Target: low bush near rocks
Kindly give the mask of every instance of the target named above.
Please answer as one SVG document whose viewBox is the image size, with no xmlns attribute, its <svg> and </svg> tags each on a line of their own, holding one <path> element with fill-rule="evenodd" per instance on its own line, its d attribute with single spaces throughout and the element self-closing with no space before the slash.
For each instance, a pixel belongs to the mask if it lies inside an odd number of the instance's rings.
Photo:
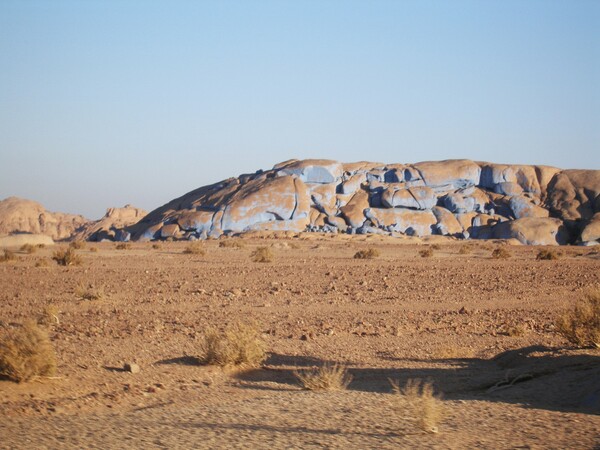
<svg viewBox="0 0 600 450">
<path fill-rule="evenodd" d="M 201 242 L 197 241 L 196 241 L 187 245 L 185 249 L 183 251 L 184 254 L 190 254 L 204 256 L 206 253 L 204 246 Z"/>
<path fill-rule="evenodd" d="M 442 401 L 434 394 L 433 385 L 429 382 L 424 382 L 417 379 L 409 379 L 402 388 L 399 383 L 390 380 L 395 396 L 394 409 L 404 416 L 401 418 L 412 420 L 417 428 L 425 432 L 434 433 L 438 433 L 438 425 L 443 415 Z"/>
<path fill-rule="evenodd" d="M 0 262 L 3 262 L 16 260 L 16 256 L 15 253 L 10 250 L 4 248 L 2 256 L 0 256 Z"/>
<path fill-rule="evenodd" d="M 115 249 L 120 250 L 130 250 L 131 248 L 131 244 L 127 242 L 121 242 L 116 244 Z"/>
<path fill-rule="evenodd" d="M 83 249 L 86 247 L 86 243 L 84 241 L 76 240 L 77 241 L 72 241 L 69 245 L 69 247 L 78 250 Z"/>
<path fill-rule="evenodd" d="M 460 246 L 458 253 L 461 254 L 468 254 L 472 253 L 473 249 L 473 246 L 468 244 L 464 244 Z"/>
<path fill-rule="evenodd" d="M 298 380 L 301 387 L 307 390 L 320 391 L 326 391 L 345 390 L 352 380 L 352 376 L 348 372 L 346 368 L 340 365 L 325 364 L 317 368 L 295 371 L 294 374 Z"/>
<path fill-rule="evenodd" d="M 229 248 L 240 249 L 244 247 L 244 243 L 242 241 L 235 239 L 227 239 L 225 240 L 221 240 L 219 243 L 219 247 L 224 248 Z"/>
<path fill-rule="evenodd" d="M 600 348 L 600 288 L 586 292 L 583 297 L 576 303 L 572 309 L 563 312 L 557 319 L 555 324 L 557 331 L 569 341 L 579 347 L 591 347 Z"/>
<path fill-rule="evenodd" d="M 56 372 L 56 358 L 54 350 L 47 333 L 31 321 L 27 321 L 21 327 L 7 331 L 0 338 L 0 376 L 19 383 L 32 380 L 38 377 L 51 376 Z"/>
<path fill-rule="evenodd" d="M 550 249 L 543 249 L 538 252 L 536 256 L 536 260 L 556 260 L 560 258 L 561 254 L 558 252 L 554 250 Z"/>
<path fill-rule="evenodd" d="M 434 253 L 433 250 L 433 248 L 429 247 L 428 248 L 422 249 L 419 251 L 419 255 L 423 258 L 432 257 Z"/>
<path fill-rule="evenodd" d="M 79 265 L 83 262 L 81 258 L 71 247 L 66 249 L 62 249 L 56 250 L 53 254 L 52 259 L 57 262 L 58 265 L 65 266 L 74 266 Z"/>
<path fill-rule="evenodd" d="M 207 330 L 202 341 L 199 359 L 203 364 L 226 366 L 248 366 L 253 367 L 258 366 L 263 362 L 266 357 L 266 346 L 259 330 L 255 324 L 247 324 L 237 323 L 228 327 L 222 332 L 212 329 Z"/>
<path fill-rule="evenodd" d="M 503 247 L 496 247 L 492 252 L 491 256 L 495 259 L 507 259 L 511 257 L 512 255 L 509 250 Z"/>
<path fill-rule="evenodd" d="M 274 257 L 273 251 L 268 247 L 257 247 L 250 255 L 252 261 L 257 262 L 264 263 L 273 262 Z"/>
<path fill-rule="evenodd" d="M 37 260 L 35 264 L 35 267 L 48 267 L 49 265 L 49 263 L 47 259 L 39 259 L 41 260 Z"/>
<path fill-rule="evenodd" d="M 105 299 L 106 295 L 102 286 L 95 287 L 94 285 L 89 284 L 91 285 L 79 284 L 75 291 L 76 296 L 80 299 L 93 301 L 96 300 L 100 300 Z"/>
<path fill-rule="evenodd" d="M 158 250 L 162 249 L 162 246 L 158 243 L 153 243 L 152 245 L 152 249 Z"/>
<path fill-rule="evenodd" d="M 57 307 L 53 304 L 49 304 L 44 307 L 42 313 L 38 316 L 37 324 L 43 326 L 47 326 L 59 324 L 59 311 Z"/>
<path fill-rule="evenodd" d="M 36 246 L 35 246 L 31 244 L 23 244 L 20 248 L 21 251 L 28 254 L 32 254 L 36 252 L 37 250 Z"/>
<path fill-rule="evenodd" d="M 98 252 L 98 248 L 96 247 L 91 247 L 90 246 L 89 251 L 93 253 L 97 253 Z"/>
<path fill-rule="evenodd" d="M 378 249 L 372 248 L 368 248 L 370 249 L 362 250 L 358 251 L 354 256 L 354 259 L 372 259 L 376 258 L 380 256 L 380 252 Z"/>
</svg>

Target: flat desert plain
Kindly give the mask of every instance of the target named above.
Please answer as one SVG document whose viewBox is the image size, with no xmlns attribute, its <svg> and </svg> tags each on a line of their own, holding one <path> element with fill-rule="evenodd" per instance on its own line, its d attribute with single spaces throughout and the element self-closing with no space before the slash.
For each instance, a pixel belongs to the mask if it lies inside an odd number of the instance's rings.
<svg viewBox="0 0 600 450">
<path fill-rule="evenodd" d="M 242 247 L 220 247 L 220 241 L 204 242 L 205 255 L 184 253 L 186 242 L 134 243 L 121 250 L 113 243 L 88 243 L 76 252 L 82 257 L 81 265 L 62 267 L 50 259 L 55 248 L 47 247 L 0 264 L 1 326 L 6 327 L 52 312 L 48 330 L 59 360 L 56 376 L 19 384 L 0 380 L 0 448 L 481 448 L 508 449 L 521 448 L 592 449 L 600 446 L 600 349 L 575 349 L 554 329 L 556 315 L 582 297 L 586 289 L 600 287 L 600 252 L 592 248 L 563 247 L 558 261 L 536 261 L 539 248 L 505 245 L 511 256 L 503 260 L 490 257 L 498 243 L 428 242 L 372 236 L 334 236 L 302 234 L 294 238 L 233 237 Z M 266 361 L 258 368 L 237 368 L 202 365 L 197 361 L 206 329 L 220 329 L 237 322 L 257 324 L 268 348 Z M 419 426 L 423 410 L 392 390 L 391 381 L 402 386 L 411 378 L 431 382 L 441 400 L 433 406 L 441 416 L 432 433 Z M 343 365 L 353 378 L 345 391 L 312 391 L 301 388 L 294 373 L 328 363 Z M 271 246 L 275 258 L 269 263 L 252 262 L 249 254 L 259 246 Z M 375 248 L 381 255 L 372 259 L 353 259 L 356 251 Z M 123 370 L 125 362 L 139 365 L 139 374 Z M 431 248 L 433 256 L 421 257 L 420 250 Z"/>
</svg>

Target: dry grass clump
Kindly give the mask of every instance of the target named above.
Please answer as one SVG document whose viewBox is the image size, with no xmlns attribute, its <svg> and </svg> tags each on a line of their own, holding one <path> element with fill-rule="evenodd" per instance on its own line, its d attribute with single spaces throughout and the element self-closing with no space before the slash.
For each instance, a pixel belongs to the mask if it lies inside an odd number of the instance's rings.
<svg viewBox="0 0 600 450">
<path fill-rule="evenodd" d="M 0 340 L 0 375 L 16 382 L 25 382 L 41 376 L 50 376 L 54 374 L 56 369 L 56 358 L 55 353 L 47 333 L 36 325 L 33 321 L 26 321 L 22 327 L 10 330 L 4 333 Z"/>
<path fill-rule="evenodd" d="M 79 265 L 83 262 L 81 258 L 71 247 L 66 249 L 62 249 L 56 250 L 53 254 L 52 259 L 57 262 L 58 265 L 69 266 Z"/>
<path fill-rule="evenodd" d="M 273 251 L 268 247 L 257 247 L 250 255 L 252 261 L 257 262 L 265 263 L 272 262 L 274 258 Z"/>
<path fill-rule="evenodd" d="M 86 247 L 86 243 L 85 242 L 80 240 L 75 240 L 77 241 L 72 241 L 69 245 L 69 247 L 77 250 L 82 249 L 83 249 Z"/>
<path fill-rule="evenodd" d="M 460 246 L 458 253 L 461 254 L 468 254 L 472 253 L 473 249 L 473 246 L 469 244 L 464 244 Z"/>
<path fill-rule="evenodd" d="M 440 245 L 436 243 L 431 245 L 431 249 L 435 250 L 438 251 L 436 250 L 441 250 L 441 245 Z"/>
<path fill-rule="evenodd" d="M 91 247 L 90 246 L 89 251 L 93 253 L 97 253 L 98 252 L 98 248 L 96 247 Z"/>
<path fill-rule="evenodd" d="M 409 379 L 402 388 L 398 382 L 390 381 L 394 393 L 396 397 L 395 408 L 404 414 L 409 414 L 401 418 L 414 421 L 416 426 L 423 431 L 431 433 L 438 433 L 438 424 L 443 415 L 442 401 L 434 394 L 433 385 L 429 382 L 424 382 L 418 379 Z"/>
<path fill-rule="evenodd" d="M 317 368 L 295 371 L 294 373 L 302 388 L 315 391 L 324 391 L 345 390 L 352 380 L 352 377 L 344 366 L 338 365 L 325 364 Z"/>
<path fill-rule="evenodd" d="M 491 256 L 495 259 L 507 259 L 511 257 L 512 255 L 509 250 L 508 250 L 504 247 L 496 247 L 492 252 Z"/>
<path fill-rule="evenodd" d="M 56 324 L 59 324 L 59 316 L 58 318 L 59 311 L 57 307 L 53 304 L 49 304 L 45 306 L 42 312 L 39 316 L 37 321 L 37 325 L 48 326 Z"/>
<path fill-rule="evenodd" d="M 95 300 L 100 300 L 105 299 L 106 295 L 102 286 L 95 287 L 95 286 L 91 284 L 87 285 L 83 284 L 79 284 L 75 291 L 76 296 L 81 299 L 86 300 L 94 301 Z"/>
<path fill-rule="evenodd" d="M 579 299 L 573 308 L 562 313 L 556 320 L 556 327 L 559 333 L 569 341 L 579 347 L 591 347 L 600 348 L 600 288 L 586 292 L 583 298 Z"/>
<path fill-rule="evenodd" d="M 158 243 L 153 243 L 152 245 L 152 249 L 158 250 L 162 248 L 162 246 Z"/>
<path fill-rule="evenodd" d="M 556 260 L 560 258 L 562 256 L 561 253 L 556 251 L 552 249 L 543 249 L 538 252 L 536 256 L 536 260 Z"/>
<path fill-rule="evenodd" d="M 207 253 L 202 242 L 198 241 L 196 241 L 187 245 L 185 249 L 183 251 L 184 254 L 191 254 L 203 256 Z"/>
<path fill-rule="evenodd" d="M 131 249 L 131 244 L 127 242 L 121 242 L 116 244 L 115 249 L 120 250 L 127 250 Z"/>
<path fill-rule="evenodd" d="M 10 250 L 6 249 L 4 249 L 3 254 L 4 255 L 0 256 L 0 262 L 12 261 L 16 259 L 16 257 L 15 253 Z"/>
<path fill-rule="evenodd" d="M 419 255 L 423 258 L 432 257 L 433 255 L 433 249 L 432 247 L 428 247 L 424 249 L 422 249 L 419 251 Z"/>
<path fill-rule="evenodd" d="M 361 250 L 356 253 L 355 252 L 354 259 L 373 259 L 380 256 L 380 252 L 378 249 L 374 248 L 370 248 L 366 250 Z"/>
<path fill-rule="evenodd" d="M 253 367 L 258 366 L 263 362 L 266 357 L 266 346 L 259 330 L 255 324 L 247 324 L 237 323 L 228 327 L 222 332 L 212 329 L 208 329 L 201 344 L 200 361 L 205 364 L 224 366 L 248 366 Z"/>
<path fill-rule="evenodd" d="M 233 239 L 227 239 L 225 240 L 221 240 L 219 243 L 219 247 L 224 248 L 232 248 L 239 249 L 244 248 L 244 244 L 241 240 Z"/>
<path fill-rule="evenodd" d="M 49 265 L 48 260 L 46 259 L 39 259 L 41 260 L 37 260 L 35 264 L 35 267 L 48 267 Z"/>
<path fill-rule="evenodd" d="M 32 254 L 36 252 L 37 250 L 36 246 L 26 243 L 27 244 L 23 244 L 20 248 L 20 251 L 24 252 L 28 254 Z"/>
</svg>

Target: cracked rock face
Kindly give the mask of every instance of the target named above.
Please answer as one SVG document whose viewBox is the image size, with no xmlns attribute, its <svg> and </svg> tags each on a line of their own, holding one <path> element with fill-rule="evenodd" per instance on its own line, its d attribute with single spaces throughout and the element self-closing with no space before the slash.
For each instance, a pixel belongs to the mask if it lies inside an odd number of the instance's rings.
<svg viewBox="0 0 600 450">
<path fill-rule="evenodd" d="M 270 170 L 247 174 L 197 189 L 153 211 L 134 225 L 126 228 L 132 239 L 196 239 L 217 238 L 222 235 L 261 230 L 396 234 L 423 236 L 435 234 L 466 238 L 514 238 L 526 245 L 599 244 L 598 219 L 600 211 L 600 170 L 561 170 L 553 167 L 497 164 L 460 160 L 424 162 L 414 164 L 344 163 L 328 160 L 290 160 L 276 165 Z"/>
</svg>

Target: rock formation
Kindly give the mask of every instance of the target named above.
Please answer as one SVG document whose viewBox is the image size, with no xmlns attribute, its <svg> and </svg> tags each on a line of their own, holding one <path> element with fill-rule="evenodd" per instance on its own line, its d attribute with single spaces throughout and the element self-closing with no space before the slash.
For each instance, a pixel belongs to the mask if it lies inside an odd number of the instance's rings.
<svg viewBox="0 0 600 450">
<path fill-rule="evenodd" d="M 256 230 L 273 230 L 327 232 L 402 234 L 417 236 L 436 234 L 464 238 L 490 239 L 516 239 L 527 245 L 552 245 L 572 243 L 594 245 L 600 242 L 600 170 L 561 170 L 555 167 L 495 164 L 465 160 L 452 160 L 411 164 L 387 164 L 364 162 L 347 164 L 329 160 L 291 160 L 276 165 L 270 170 L 247 174 L 195 190 L 153 211 L 136 224 L 123 230 L 136 240 L 172 239 L 203 239 Z M 128 234 L 116 238 L 129 238 Z"/>
<path fill-rule="evenodd" d="M 91 221 L 83 225 L 70 239 L 81 240 L 100 241 L 105 240 L 128 241 L 130 237 L 129 233 L 123 229 L 140 221 L 148 213 L 144 210 L 130 205 L 126 205 L 121 208 L 108 208 L 104 217 L 96 221 Z"/>
<path fill-rule="evenodd" d="M 49 212 L 39 203 L 29 200 L 14 197 L 10 197 L 0 201 L 0 235 L 7 235 L 13 233 L 20 233 L 41 234 L 49 236 L 55 240 L 67 239 L 72 236 L 75 231 L 88 222 L 83 216 L 70 214 Z"/>
</svg>

